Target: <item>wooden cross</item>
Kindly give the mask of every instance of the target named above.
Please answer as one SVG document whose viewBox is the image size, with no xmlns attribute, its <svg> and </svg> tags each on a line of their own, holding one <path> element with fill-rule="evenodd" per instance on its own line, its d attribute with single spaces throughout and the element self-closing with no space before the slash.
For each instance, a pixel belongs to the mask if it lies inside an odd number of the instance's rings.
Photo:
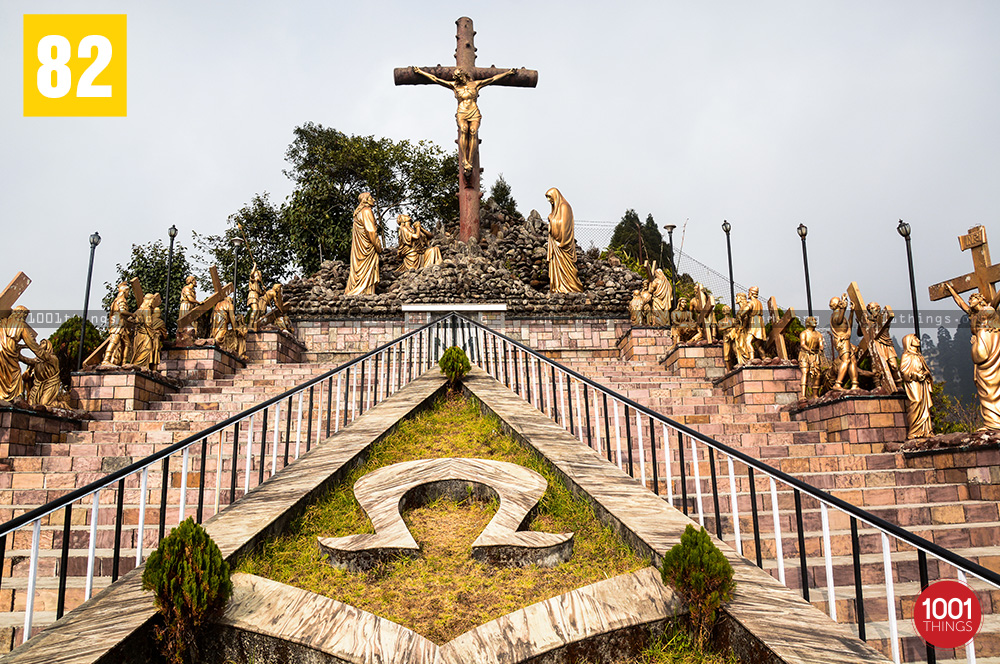
<svg viewBox="0 0 1000 664">
<path fill-rule="evenodd" d="M 856 282 L 851 282 L 847 290 L 848 296 L 856 313 L 855 318 L 862 332 L 862 340 L 857 346 L 858 355 L 867 351 L 872 361 L 872 367 L 882 378 L 883 383 L 890 392 L 895 392 L 896 387 L 892 372 L 886 360 L 874 348 L 876 341 L 888 328 L 891 322 L 891 318 L 887 320 L 876 330 L 868 321 L 866 306 Z"/>
<path fill-rule="evenodd" d="M 5 289 L 0 294 L 0 319 L 8 317 L 11 313 L 16 302 L 31 282 L 30 278 L 24 272 L 19 272 Z"/>
<path fill-rule="evenodd" d="M 985 227 L 981 225 L 970 229 L 967 235 L 959 236 L 961 251 L 970 250 L 973 262 L 973 272 L 929 287 L 929 296 L 932 301 L 940 300 L 951 296 L 946 286 L 950 284 L 957 293 L 961 293 L 978 288 L 979 292 L 988 303 L 996 299 L 996 291 L 994 284 L 1000 281 L 1000 264 L 994 265 L 991 261 Z"/>
<path fill-rule="evenodd" d="M 504 73 L 506 69 L 493 66 L 486 68 L 475 67 L 476 49 L 474 45 L 475 32 L 471 18 L 463 17 L 457 20 L 457 46 L 455 54 L 456 67 L 423 67 L 424 71 L 445 81 L 453 81 L 455 69 L 460 68 L 466 72 L 473 81 L 486 79 Z M 479 224 L 480 192 L 479 142 L 478 135 L 474 137 L 472 167 L 467 178 L 461 164 L 461 154 L 459 160 L 460 239 L 465 243 L 471 238 L 479 239 L 480 233 Z M 521 68 L 514 74 L 497 81 L 494 85 L 520 87 L 536 87 L 538 72 Z M 431 84 L 431 81 L 414 72 L 410 67 L 394 69 L 394 80 L 396 85 L 414 85 Z"/>
<path fill-rule="evenodd" d="M 216 305 L 226 297 L 234 292 L 234 287 L 233 282 L 223 285 L 216 266 L 212 266 L 209 271 L 211 276 L 214 291 L 213 295 L 198 306 L 190 311 L 183 317 L 177 321 L 177 327 L 179 330 L 191 325 L 199 318 L 203 315 L 213 310 Z"/>
<path fill-rule="evenodd" d="M 787 348 L 783 332 L 787 329 L 795 315 L 794 308 L 789 308 L 785 311 L 784 315 L 779 318 L 778 313 L 779 309 L 775 297 L 771 296 L 768 301 L 768 307 L 771 323 L 771 329 L 769 335 L 769 341 L 774 345 L 776 356 L 780 359 L 785 360 L 789 359 Z"/>
</svg>

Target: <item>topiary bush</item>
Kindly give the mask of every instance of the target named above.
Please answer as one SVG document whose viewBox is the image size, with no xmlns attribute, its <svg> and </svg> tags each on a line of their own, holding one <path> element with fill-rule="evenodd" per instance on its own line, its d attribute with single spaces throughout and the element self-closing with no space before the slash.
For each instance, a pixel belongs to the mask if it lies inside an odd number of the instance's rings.
<svg viewBox="0 0 1000 664">
<path fill-rule="evenodd" d="M 156 608 L 163 615 L 165 626 L 156 628 L 156 637 L 163 655 L 170 664 L 182 664 L 199 661 L 195 638 L 199 627 L 223 611 L 232 593 L 229 568 L 218 547 L 203 528 L 189 517 L 160 542 L 147 561 L 142 579 L 142 588 L 154 592 Z"/>
<path fill-rule="evenodd" d="M 715 623 L 718 609 L 730 600 L 735 587 L 733 568 L 724 555 L 713 542 L 704 528 L 696 529 L 689 524 L 681 538 L 681 542 L 673 547 L 664 557 L 661 573 L 664 583 L 669 584 L 688 602 L 690 624 L 698 647 L 702 648 Z"/>
<path fill-rule="evenodd" d="M 442 355 L 438 363 L 442 373 L 446 375 L 449 382 L 449 386 L 453 389 L 458 382 L 470 371 L 471 365 L 466 353 L 460 348 L 455 345 L 446 349 Z"/>
</svg>

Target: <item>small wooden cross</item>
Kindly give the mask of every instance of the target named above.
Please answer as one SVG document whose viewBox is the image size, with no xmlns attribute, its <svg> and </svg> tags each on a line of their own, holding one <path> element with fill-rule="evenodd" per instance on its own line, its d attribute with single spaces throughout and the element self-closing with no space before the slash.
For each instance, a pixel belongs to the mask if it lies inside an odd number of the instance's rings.
<svg viewBox="0 0 1000 664">
<path fill-rule="evenodd" d="M 775 297 L 771 296 L 768 301 L 768 307 L 771 323 L 771 329 L 769 335 L 769 341 L 773 344 L 776 355 L 779 359 L 785 360 L 789 359 L 787 348 L 783 332 L 787 329 L 795 315 L 794 308 L 789 307 L 779 319 L 778 313 L 779 309 Z"/>
<path fill-rule="evenodd" d="M 30 278 L 24 272 L 18 272 L 14 278 L 0 294 L 0 319 L 8 317 L 11 313 L 17 301 L 31 282 Z"/>
<path fill-rule="evenodd" d="M 988 303 L 996 299 L 996 290 L 994 284 L 1000 282 L 1000 264 L 992 265 L 991 261 L 985 227 L 981 225 L 970 229 L 967 235 L 959 236 L 961 251 L 971 250 L 974 272 L 929 286 L 929 296 L 932 301 L 940 300 L 951 296 L 946 287 L 950 284 L 957 293 L 963 293 L 977 288 Z"/>
<path fill-rule="evenodd" d="M 471 18 L 463 17 L 457 20 L 455 67 L 438 66 L 420 68 L 428 73 L 446 81 L 453 81 L 455 69 L 460 68 L 467 73 L 472 81 L 483 80 L 504 73 L 506 69 L 493 66 L 486 68 L 475 67 L 476 49 L 474 45 L 475 32 Z M 466 242 L 471 238 L 479 239 L 479 213 L 481 193 L 480 189 L 479 142 L 477 133 L 473 146 L 473 156 L 470 175 L 466 177 L 463 169 L 459 163 L 460 240 Z M 523 69 L 496 82 L 497 86 L 533 87 L 537 85 L 538 71 Z M 410 67 L 394 68 L 394 85 L 415 85 L 432 84 L 430 80 L 416 73 Z"/>
<path fill-rule="evenodd" d="M 856 282 L 851 282 L 847 290 L 848 296 L 856 313 L 855 318 L 862 333 L 862 341 L 856 346 L 858 355 L 867 352 L 871 359 L 873 370 L 882 377 L 883 385 L 891 392 L 895 392 L 896 387 L 892 372 L 887 362 L 874 348 L 877 339 L 890 326 L 891 318 L 887 320 L 877 330 L 868 322 L 867 311 L 864 301 Z"/>
<path fill-rule="evenodd" d="M 132 278 L 131 284 L 132 292 L 137 304 L 137 309 L 141 307 L 145 297 L 144 291 L 138 278 Z M 160 307 L 162 300 L 160 293 L 155 293 L 153 299 L 152 304 L 153 308 Z"/>
<path fill-rule="evenodd" d="M 217 267 L 213 265 L 209 269 L 213 285 L 214 293 L 207 299 L 198 306 L 190 311 L 183 317 L 177 321 L 177 327 L 179 330 L 191 325 L 199 318 L 203 315 L 213 310 L 216 305 L 226 297 L 234 292 L 234 284 L 230 283 L 223 285 L 218 273 Z"/>
<path fill-rule="evenodd" d="M 714 313 L 714 304 L 710 297 L 706 302 L 706 306 L 699 312 L 695 327 L 697 331 L 696 336 L 701 335 L 705 337 L 704 340 L 709 343 L 713 343 L 713 337 L 711 325 L 706 325 L 706 320 L 710 315 Z"/>
</svg>

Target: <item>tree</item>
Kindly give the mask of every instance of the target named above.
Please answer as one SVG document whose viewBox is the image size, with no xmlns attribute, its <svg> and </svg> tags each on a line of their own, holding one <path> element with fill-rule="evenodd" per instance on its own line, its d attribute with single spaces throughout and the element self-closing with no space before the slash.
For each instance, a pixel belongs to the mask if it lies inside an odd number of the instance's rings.
<svg viewBox="0 0 1000 664">
<path fill-rule="evenodd" d="M 294 131 L 295 139 L 286 152 L 286 159 L 291 167 L 284 172 L 296 185 L 284 208 L 284 220 L 297 265 L 307 274 L 319 268 L 320 256 L 349 261 L 353 211 L 358 201 L 358 194 L 368 190 L 375 199 L 374 213 L 381 233 L 388 231 L 388 221 L 404 211 L 430 228 L 458 217 L 456 154 L 446 154 L 440 147 L 424 141 L 413 143 L 408 140 L 395 141 L 385 138 L 349 136 L 334 129 L 308 122 Z"/>
<path fill-rule="evenodd" d="M 501 172 L 490 190 L 490 196 L 498 206 L 503 213 L 510 219 L 514 219 L 523 218 L 517 209 L 517 204 L 511 194 L 511 188 L 504 178 Z"/>
<path fill-rule="evenodd" d="M 59 360 L 61 383 L 68 388 L 71 383 L 71 373 L 76 370 L 78 357 L 81 320 L 81 316 L 73 316 L 65 321 L 49 338 L 55 353 Z M 102 333 L 88 320 L 85 330 L 84 359 L 101 343 L 106 335 Z"/>
<path fill-rule="evenodd" d="M 101 302 L 106 312 L 110 309 L 111 305 L 117 294 L 118 284 L 123 282 L 130 283 L 133 278 L 138 278 L 145 293 L 160 293 L 163 300 L 163 315 L 169 329 L 171 321 L 175 321 L 180 299 L 180 292 L 186 276 L 192 273 L 185 253 L 186 249 L 180 242 L 174 245 L 170 288 L 169 315 L 165 293 L 167 274 L 168 248 L 159 240 L 142 245 L 132 245 L 131 259 L 127 265 L 117 264 L 116 268 L 118 276 L 114 283 L 105 283 L 107 293 Z M 128 303 L 129 311 L 134 311 L 137 306 L 130 287 L 128 294 Z"/>
<path fill-rule="evenodd" d="M 652 214 L 648 214 L 645 223 L 641 223 L 638 215 L 634 209 L 628 209 L 622 219 L 615 227 L 609 247 L 610 249 L 623 248 L 641 263 L 647 260 L 651 262 L 655 260 L 659 266 L 665 267 L 668 271 L 673 272 L 668 245 L 664 242 Z"/>
<path fill-rule="evenodd" d="M 202 255 L 202 262 L 206 263 L 200 273 L 202 285 L 206 288 L 210 287 L 208 267 L 216 265 L 224 282 L 231 280 L 234 252 L 232 243 L 234 238 L 244 239 L 249 245 L 239 251 L 238 278 L 244 288 L 238 288 L 237 299 L 243 300 L 251 269 L 255 263 L 261 271 L 265 287 L 278 282 L 283 283 L 292 276 L 295 257 L 291 244 L 289 230 L 284 218 L 284 208 L 273 204 L 269 199 L 269 193 L 255 194 L 249 203 L 228 218 L 226 231 L 221 235 L 201 235 L 194 233 L 196 247 Z"/>
</svg>

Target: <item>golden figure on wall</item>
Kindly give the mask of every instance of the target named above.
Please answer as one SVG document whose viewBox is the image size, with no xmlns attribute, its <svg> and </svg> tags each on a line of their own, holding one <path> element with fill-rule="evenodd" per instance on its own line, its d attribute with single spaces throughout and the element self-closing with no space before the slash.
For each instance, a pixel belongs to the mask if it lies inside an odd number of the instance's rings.
<svg viewBox="0 0 1000 664">
<path fill-rule="evenodd" d="M 735 297 L 737 308 L 735 316 L 736 324 L 734 330 L 734 350 L 737 360 L 736 364 L 741 365 L 755 358 L 755 351 L 750 331 L 751 319 L 751 310 L 745 293 L 737 293 Z"/>
<path fill-rule="evenodd" d="M 798 362 L 801 373 L 801 381 L 800 398 L 805 399 L 811 396 L 818 396 L 819 387 L 821 376 L 821 361 L 824 347 L 823 336 L 816 330 L 817 320 L 816 316 L 810 316 L 805 319 L 805 329 L 799 334 L 799 349 Z"/>
<path fill-rule="evenodd" d="M 196 295 L 196 289 L 197 281 L 195 276 L 189 275 L 185 281 L 185 285 L 181 288 L 179 311 L 177 321 L 181 320 L 201 304 Z M 196 331 L 188 334 L 193 336 L 197 334 L 197 321 L 191 321 L 188 328 Z"/>
<path fill-rule="evenodd" d="M 740 362 L 736 351 L 736 347 L 739 342 L 739 328 L 736 320 L 733 316 L 731 306 L 723 304 L 721 307 L 721 316 L 717 318 L 716 327 L 718 336 L 722 342 L 723 357 L 727 370 L 731 370 Z"/>
<path fill-rule="evenodd" d="M 995 309 L 990 306 L 984 306 L 979 313 L 979 320 L 976 334 L 972 338 L 972 357 L 974 365 L 974 377 L 980 404 L 980 410 L 984 423 L 983 430 L 1000 430 L 1000 320 Z"/>
<path fill-rule="evenodd" d="M 889 328 L 894 316 L 892 308 L 888 305 L 883 309 L 876 301 L 872 301 L 867 304 L 866 318 L 867 324 L 875 333 L 873 340 L 868 349 L 869 353 L 876 353 L 883 359 L 888 367 L 893 381 L 900 383 L 898 357 L 889 332 Z M 858 335 L 863 336 L 864 332 L 859 325 Z"/>
<path fill-rule="evenodd" d="M 902 340 L 904 352 L 900 362 L 900 371 L 907 399 L 906 409 L 907 435 L 909 439 L 929 437 L 933 435 L 933 426 L 931 413 L 932 401 L 932 379 L 931 372 L 921 352 L 921 342 L 915 334 L 907 334 Z"/>
<path fill-rule="evenodd" d="M 109 337 L 102 364 L 120 366 L 132 359 L 132 342 L 128 322 L 130 316 L 127 306 L 128 284 L 122 282 L 118 287 L 118 292 L 109 310 Z"/>
<path fill-rule="evenodd" d="M 16 306 L 7 318 L 0 319 L 0 400 L 11 401 L 21 398 L 24 390 L 23 383 L 23 378 L 20 366 L 21 357 L 20 351 L 26 347 L 37 355 L 43 354 L 42 348 L 36 341 L 34 333 L 25 321 L 30 310 L 23 306 Z"/>
<path fill-rule="evenodd" d="M 836 374 L 832 390 L 844 390 L 843 383 L 849 375 L 851 382 L 851 389 L 859 389 L 857 360 L 855 349 L 851 341 L 851 336 L 854 312 L 852 307 L 850 313 L 846 315 L 849 300 L 846 294 L 841 297 L 835 297 L 830 300 L 831 317 L 830 321 L 831 331 L 837 355 L 834 364 Z"/>
<path fill-rule="evenodd" d="M 652 296 L 651 303 L 651 308 L 650 323 L 655 326 L 666 326 L 669 322 L 669 312 L 672 305 L 673 295 L 673 290 L 672 285 L 669 279 L 661 268 L 656 268 L 654 277 L 649 287 Z"/>
<path fill-rule="evenodd" d="M 547 258 L 549 267 L 550 292 L 561 293 L 582 292 L 583 288 L 578 278 L 576 262 L 576 244 L 574 230 L 574 220 L 572 208 L 557 188 L 550 188 L 545 195 L 552 207 L 551 212 L 548 217 L 549 225 L 549 232 Z"/>
<path fill-rule="evenodd" d="M 755 356 L 758 351 L 764 357 L 762 349 L 766 342 L 765 326 L 762 313 L 763 311 L 763 305 L 759 298 L 759 291 L 758 287 L 754 286 L 749 288 L 746 297 L 747 306 L 745 318 L 748 338 L 748 342 L 753 350 L 751 357 Z"/>
<path fill-rule="evenodd" d="M 49 407 L 58 405 L 62 408 L 61 397 L 60 368 L 58 357 L 55 355 L 50 339 L 45 339 L 40 342 L 39 347 L 34 358 L 21 357 L 21 361 L 30 367 L 26 373 L 31 383 L 31 387 L 27 394 L 27 399 L 30 404 Z"/>
<path fill-rule="evenodd" d="M 682 297 L 678 299 L 676 308 L 671 314 L 671 334 L 675 344 L 686 343 L 690 341 L 695 335 L 696 331 L 696 322 L 689 307 L 689 303 L 687 298 Z"/>
<path fill-rule="evenodd" d="M 454 68 L 454 81 L 447 81 L 416 67 L 412 67 L 413 72 L 426 78 L 432 82 L 452 90 L 458 103 L 456 118 L 459 131 L 459 151 L 463 170 L 467 176 L 471 173 L 474 149 L 478 138 L 478 131 L 481 121 L 481 114 L 477 102 L 480 89 L 515 73 L 516 69 L 510 69 L 487 79 L 473 80 L 466 71 L 459 67 Z"/>
<path fill-rule="evenodd" d="M 259 320 L 263 315 L 265 309 L 264 302 L 264 288 L 262 274 L 255 262 L 251 273 L 248 290 L 247 303 L 249 311 L 249 329 L 257 332 Z"/>
<path fill-rule="evenodd" d="M 213 310 L 212 319 L 212 328 L 211 332 L 213 341 L 216 346 L 228 350 L 234 345 L 232 342 L 232 332 L 236 327 L 235 311 L 231 298 L 228 296 L 221 299 L 216 305 Z"/>
<path fill-rule="evenodd" d="M 352 242 L 349 277 L 344 294 L 348 296 L 375 294 L 375 285 L 380 281 L 379 256 L 382 250 L 381 240 L 372 208 L 374 201 L 370 193 L 364 192 L 359 195 L 359 203 L 354 212 L 353 219 Z"/>
<path fill-rule="evenodd" d="M 402 258 L 402 262 L 397 271 L 408 271 L 439 264 L 444 261 L 439 247 L 429 245 L 432 235 L 429 231 L 423 228 L 419 221 L 413 222 L 409 215 L 401 214 L 397 216 L 399 244 L 399 254 Z"/>
<path fill-rule="evenodd" d="M 644 302 L 639 288 L 633 291 L 633 296 L 629 303 L 628 308 L 630 316 L 630 321 L 633 326 L 641 326 L 645 324 Z"/>
<path fill-rule="evenodd" d="M 701 283 L 695 283 L 695 294 L 689 305 L 697 330 L 691 341 L 706 341 L 711 343 L 713 339 L 714 310 L 715 304 L 714 296 L 707 292 Z"/>
<path fill-rule="evenodd" d="M 160 307 L 155 307 L 154 303 L 158 296 L 154 294 L 145 294 L 140 308 L 133 314 L 132 319 L 135 324 L 134 333 L 133 351 L 131 363 L 147 370 L 155 370 L 160 361 L 160 354 L 163 339 L 167 336 L 166 326 L 160 315 Z"/>
</svg>

